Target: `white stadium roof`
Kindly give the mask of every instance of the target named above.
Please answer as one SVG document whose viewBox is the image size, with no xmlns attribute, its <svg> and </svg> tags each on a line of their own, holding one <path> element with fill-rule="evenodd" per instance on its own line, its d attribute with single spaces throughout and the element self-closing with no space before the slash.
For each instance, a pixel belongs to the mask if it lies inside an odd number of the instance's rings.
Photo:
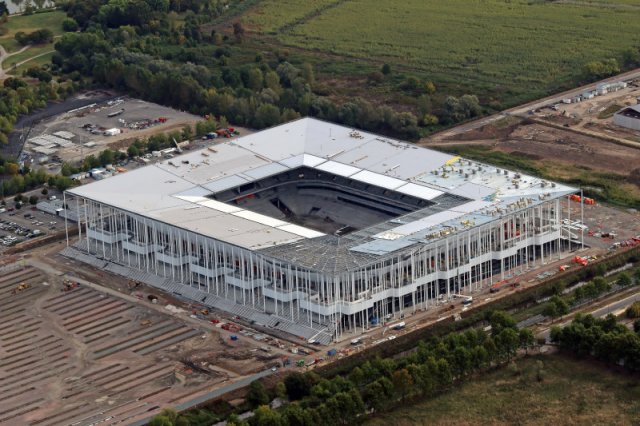
<svg viewBox="0 0 640 426">
<path fill-rule="evenodd" d="M 466 199 L 455 206 L 408 220 L 402 217 L 388 221 L 383 232 L 371 232 L 348 247 L 353 255 L 382 255 L 416 243 L 434 228 L 456 224 L 458 229 L 464 229 L 461 223 L 479 224 L 495 219 L 493 210 L 508 211 L 509 206 L 535 203 L 575 192 L 573 188 L 501 169 L 373 134 L 310 118 L 298 120 L 197 151 L 192 151 L 178 157 L 69 190 L 73 194 L 239 246 L 251 249 L 264 249 L 322 237 L 320 232 L 210 199 L 208 195 L 302 166 L 313 168 L 426 200 L 433 200 L 448 194 Z"/>
</svg>

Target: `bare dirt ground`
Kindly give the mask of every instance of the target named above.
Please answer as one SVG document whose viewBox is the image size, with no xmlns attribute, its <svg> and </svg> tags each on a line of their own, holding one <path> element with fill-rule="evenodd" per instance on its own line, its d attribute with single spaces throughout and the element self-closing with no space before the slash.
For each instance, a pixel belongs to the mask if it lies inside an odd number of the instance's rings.
<svg viewBox="0 0 640 426">
<path fill-rule="evenodd" d="M 215 328 L 213 324 L 170 313 L 163 307 L 172 300 L 160 296 L 156 305 L 143 296 L 144 288 L 131 289 L 130 283 L 109 274 L 102 277 L 102 282 L 119 289 L 122 293 L 95 286 L 78 277 L 79 287 L 64 291 L 63 280 L 68 272 L 79 270 L 73 262 L 55 254 L 62 246 L 56 243 L 34 250 L 22 260 L 5 268 L 0 276 L 0 424 L 32 425 L 76 424 L 87 425 L 108 420 L 109 424 L 126 423 L 152 415 L 163 407 L 172 406 L 271 367 L 283 355 L 274 349 L 268 354 L 257 349 L 263 344 L 243 336 L 237 341 L 231 342 L 227 331 Z M 86 275 L 98 279 L 97 271 L 89 271 Z"/>
<path fill-rule="evenodd" d="M 479 129 L 471 131 L 453 139 L 439 142 L 436 146 L 430 143 L 423 144 L 433 148 L 455 145 L 482 145 L 504 152 L 547 163 L 565 164 L 598 171 L 627 174 L 640 166 L 640 150 L 606 141 L 599 138 L 578 134 L 568 129 L 564 130 L 539 124 L 523 124 L 511 125 L 504 128 L 497 128 L 493 123 Z"/>
</svg>

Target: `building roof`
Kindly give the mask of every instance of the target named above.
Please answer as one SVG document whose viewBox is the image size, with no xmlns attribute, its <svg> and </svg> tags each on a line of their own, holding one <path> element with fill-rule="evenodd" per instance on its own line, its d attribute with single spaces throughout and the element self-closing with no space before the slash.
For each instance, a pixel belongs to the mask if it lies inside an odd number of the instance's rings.
<svg viewBox="0 0 640 426">
<path fill-rule="evenodd" d="M 640 104 L 636 104 L 628 107 L 626 107 L 617 112 L 616 115 L 620 115 L 631 118 L 640 119 Z"/>
<path fill-rule="evenodd" d="M 311 118 L 305 118 L 166 160 L 107 179 L 72 189 L 68 192 L 232 244 L 254 250 L 313 269 L 337 271 L 353 268 L 405 248 L 437 239 L 468 228 L 495 220 L 496 216 L 574 192 L 574 188 L 467 160 L 459 157 Z M 211 199 L 212 194 L 301 166 L 311 167 L 362 182 L 428 200 L 429 207 L 341 236 L 325 235 L 317 231 Z"/>
</svg>

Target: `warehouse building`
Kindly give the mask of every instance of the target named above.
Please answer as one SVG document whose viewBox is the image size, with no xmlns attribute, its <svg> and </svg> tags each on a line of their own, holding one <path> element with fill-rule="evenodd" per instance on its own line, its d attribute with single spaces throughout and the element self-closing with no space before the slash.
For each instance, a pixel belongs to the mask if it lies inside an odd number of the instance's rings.
<svg viewBox="0 0 640 426">
<path fill-rule="evenodd" d="M 457 294 L 473 292 L 533 266 L 557 259 L 567 244 L 562 230 L 561 203 L 576 192 L 574 188 L 311 118 L 305 118 L 67 191 L 65 203 L 87 212 L 79 231 L 80 242 L 73 248 L 74 257 L 134 277 L 152 277 L 159 288 L 229 312 L 265 326 L 324 343 L 356 335 L 376 325 L 418 310 L 428 309 Z"/>
<path fill-rule="evenodd" d="M 640 104 L 639 104 L 628 107 L 626 107 L 614 114 L 614 123 L 617 125 L 634 130 L 640 131 Z"/>
</svg>

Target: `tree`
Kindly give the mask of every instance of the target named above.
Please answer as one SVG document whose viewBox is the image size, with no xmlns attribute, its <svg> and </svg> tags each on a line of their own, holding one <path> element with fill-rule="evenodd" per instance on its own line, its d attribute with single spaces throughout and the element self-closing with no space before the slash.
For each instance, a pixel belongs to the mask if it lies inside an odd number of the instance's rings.
<svg viewBox="0 0 640 426">
<path fill-rule="evenodd" d="M 498 353 L 501 358 L 505 358 L 509 361 L 514 356 L 519 345 L 519 334 L 515 329 L 511 328 L 505 328 L 495 337 L 496 345 L 498 349 Z"/>
<path fill-rule="evenodd" d="M 631 275 L 626 272 L 624 272 L 619 275 L 617 282 L 618 284 L 619 285 L 623 287 L 628 286 L 632 284 L 632 280 Z"/>
<path fill-rule="evenodd" d="M 382 74 L 387 75 L 391 74 L 391 67 L 389 64 L 385 63 L 381 68 L 381 70 Z"/>
<path fill-rule="evenodd" d="M 543 309 L 542 314 L 543 315 L 552 319 L 552 321 L 559 316 L 558 309 L 557 305 L 554 302 L 550 301 L 545 304 Z"/>
<path fill-rule="evenodd" d="M 32 205 L 36 205 L 38 201 L 38 197 L 35 195 L 33 195 L 29 197 L 29 203 Z"/>
<path fill-rule="evenodd" d="M 620 68 L 618 63 L 615 58 L 611 58 L 606 60 L 600 61 L 593 61 L 585 64 L 584 69 L 585 77 L 590 80 L 596 80 L 611 76 L 620 73 Z"/>
<path fill-rule="evenodd" d="M 75 19 L 69 17 L 64 19 L 62 23 L 62 27 L 65 32 L 73 32 L 77 31 L 79 27 L 77 21 L 76 23 Z"/>
<path fill-rule="evenodd" d="M 635 302 L 630 306 L 628 307 L 625 313 L 626 313 L 626 317 L 631 319 L 640 318 L 640 302 Z"/>
<path fill-rule="evenodd" d="M 278 107 L 274 105 L 268 104 L 261 104 L 256 111 L 254 121 L 254 127 L 259 128 L 270 127 L 280 122 L 280 111 Z"/>
<path fill-rule="evenodd" d="M 363 398 L 366 405 L 375 412 L 384 410 L 388 406 L 393 403 L 392 399 L 394 387 L 391 381 L 385 377 L 381 377 L 365 387 L 363 391 Z"/>
<path fill-rule="evenodd" d="M 2 0 L 4 1 L 0 1 L 0 16 L 7 15 L 9 14 L 9 11 L 7 6 L 6 1 Z"/>
<path fill-rule="evenodd" d="M 289 400 L 293 401 L 301 399 L 306 396 L 310 394 L 311 387 L 311 382 L 308 376 L 302 373 L 294 372 L 286 377 L 284 382 Z"/>
<path fill-rule="evenodd" d="M 252 407 L 256 407 L 268 404 L 270 400 L 269 396 L 264 386 L 261 381 L 255 380 L 249 385 L 249 389 L 246 396 L 246 399 Z"/>
<path fill-rule="evenodd" d="M 394 371 L 392 375 L 392 381 L 396 394 L 400 396 L 403 403 L 407 394 L 411 389 L 413 385 L 413 381 L 412 377 L 407 370 L 403 368 L 399 370 Z"/>
<path fill-rule="evenodd" d="M 169 408 L 165 408 L 149 422 L 149 426 L 174 426 L 175 423 L 178 416 L 175 410 Z"/>
<path fill-rule="evenodd" d="M 526 353 L 528 353 L 528 349 L 533 348 L 535 344 L 535 337 L 530 328 L 524 328 L 519 331 L 519 339 L 520 347 L 524 349 Z"/>
<path fill-rule="evenodd" d="M 269 407 L 263 404 L 254 411 L 254 415 L 249 421 L 249 425 L 270 426 L 286 426 L 286 421 L 281 414 L 277 411 L 273 410 Z"/>
<path fill-rule="evenodd" d="M 137 157 L 140 155 L 140 151 L 137 146 L 133 145 L 132 145 L 128 147 L 127 152 L 127 153 L 130 158 Z"/>
<path fill-rule="evenodd" d="M 503 311 L 493 311 L 490 315 L 489 320 L 491 327 L 492 335 L 497 336 L 502 330 L 506 328 L 516 329 L 516 323 L 514 319 L 507 313 Z"/>
<path fill-rule="evenodd" d="M 286 392 L 286 387 L 284 383 L 282 382 L 278 382 L 275 387 L 275 395 L 276 397 L 281 399 L 285 399 L 287 395 Z"/>
<path fill-rule="evenodd" d="M 48 194 L 48 190 L 47 188 L 43 188 L 41 191 L 41 194 L 46 196 Z"/>
<path fill-rule="evenodd" d="M 244 27 L 243 27 L 242 23 L 238 22 L 234 22 L 236 23 L 233 23 L 233 30 L 236 41 L 240 43 L 244 39 L 245 31 Z"/>
</svg>

